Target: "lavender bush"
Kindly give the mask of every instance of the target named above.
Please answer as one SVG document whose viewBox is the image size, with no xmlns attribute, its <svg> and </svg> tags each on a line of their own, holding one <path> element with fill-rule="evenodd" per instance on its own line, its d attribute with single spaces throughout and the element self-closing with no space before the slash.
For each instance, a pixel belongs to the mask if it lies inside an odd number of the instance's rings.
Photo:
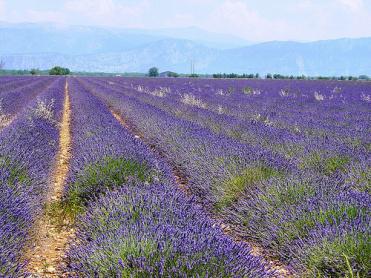
<svg viewBox="0 0 371 278">
<path fill-rule="evenodd" d="M 157 159 L 140 141 L 132 137 L 114 118 L 102 102 L 92 95 L 77 81 L 71 79 L 70 88 L 73 114 L 72 127 L 73 138 L 71 170 L 64 201 L 68 208 L 77 207 L 77 240 L 72 243 L 67 254 L 68 264 L 65 270 L 78 276 L 112 276 L 116 277 L 129 276 L 139 277 L 144 275 L 167 276 L 171 275 L 190 276 L 233 276 L 264 277 L 274 275 L 260 258 L 250 255 L 250 249 L 242 244 L 237 244 L 222 234 L 221 230 L 207 218 L 204 212 L 191 200 L 185 197 L 177 190 L 169 169 L 162 161 Z"/>
<path fill-rule="evenodd" d="M 186 277 L 268 277 L 272 275 L 258 257 L 251 256 L 248 247 L 234 242 L 223 234 L 219 228 L 214 227 L 212 222 L 206 218 L 204 213 L 180 193 L 162 185 L 150 185 L 138 184 L 134 186 L 123 186 L 120 190 L 111 192 L 89 207 L 87 213 L 78 220 L 78 231 L 79 244 L 72 247 L 68 254 L 70 261 L 69 270 L 82 276 L 139 277 L 147 276 L 162 277 L 176 276 Z"/>
<path fill-rule="evenodd" d="M 59 79 L 54 81 L 53 85 L 39 95 L 38 99 L 34 99 L 10 126 L 6 127 L 0 134 L 0 277 L 19 277 L 24 274 L 24 268 L 25 262 L 22 261 L 22 252 L 30 238 L 29 233 L 36 217 L 40 214 L 47 189 L 47 180 L 52 163 L 58 148 L 58 126 L 54 123 L 59 121 L 62 107 L 63 97 L 64 79 Z M 53 114 L 53 122 L 34 113 L 37 108 L 37 101 L 50 101 L 54 99 Z"/>
<path fill-rule="evenodd" d="M 65 192 L 62 201 L 55 204 L 64 214 L 76 220 L 77 237 L 68 250 L 66 271 L 73 276 L 156 276 L 213 277 L 217 276 L 244 277 L 262 277 L 274 275 L 261 258 L 252 256 L 248 247 L 225 236 L 209 216 L 223 222 L 236 237 L 259 244 L 268 255 L 277 258 L 304 277 L 368 277 L 370 270 L 370 109 L 371 89 L 370 82 L 293 80 L 217 80 L 178 78 L 113 78 L 69 78 L 72 115 L 72 155 Z M 0 272 L 0 276 L 13 277 L 24 275 L 24 265 L 21 256 L 34 221 L 41 211 L 46 191 L 49 171 L 58 147 L 58 124 L 60 120 L 65 79 L 50 77 L 1 77 L 0 82 Z M 127 125 L 141 135 L 146 143 L 158 150 L 155 155 L 139 138 L 135 138 L 112 116 L 111 111 L 121 116 Z M 188 183 L 184 189 L 194 197 L 186 197 L 176 186 L 173 171 Z"/>
<path fill-rule="evenodd" d="M 367 276 L 369 269 L 369 190 L 370 175 L 369 146 L 370 113 L 368 97 L 371 93 L 370 83 L 362 82 L 263 80 L 245 80 L 141 79 L 110 78 L 106 79 L 90 78 L 81 80 L 91 91 L 117 110 L 145 137 L 159 148 L 171 163 L 180 169 L 189 181 L 189 189 L 210 211 L 230 224 L 237 234 L 249 240 L 254 240 L 304 275 L 320 275 L 338 277 L 353 275 Z M 183 100 L 186 94 L 204 105 L 191 105 Z M 160 97 L 153 93 L 161 87 L 168 92 Z"/>
</svg>

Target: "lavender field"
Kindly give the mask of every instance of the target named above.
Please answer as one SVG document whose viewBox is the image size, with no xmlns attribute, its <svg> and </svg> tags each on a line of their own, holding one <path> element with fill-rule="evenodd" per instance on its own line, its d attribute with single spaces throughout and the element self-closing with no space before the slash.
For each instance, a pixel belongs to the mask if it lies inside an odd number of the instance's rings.
<svg viewBox="0 0 371 278">
<path fill-rule="evenodd" d="M 77 77 L 0 77 L 0 277 L 95 277 L 369 277 L 371 272 L 370 221 L 371 82 L 359 81 L 165 78 Z"/>
</svg>

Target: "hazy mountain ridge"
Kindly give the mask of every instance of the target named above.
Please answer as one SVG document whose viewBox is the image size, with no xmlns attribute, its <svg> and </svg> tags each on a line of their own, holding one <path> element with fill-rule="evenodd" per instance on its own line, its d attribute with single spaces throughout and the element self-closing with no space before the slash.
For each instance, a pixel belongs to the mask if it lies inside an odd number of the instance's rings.
<svg viewBox="0 0 371 278">
<path fill-rule="evenodd" d="M 183 37 L 193 38 L 194 40 L 182 39 L 182 34 L 175 38 L 177 31 L 167 29 L 155 31 L 111 29 L 93 27 L 61 27 L 53 25 L 33 24 L 20 24 L 12 25 L 2 23 L 0 27 L 0 54 L 6 62 L 6 68 L 21 69 L 39 68 L 44 69 L 49 68 L 55 65 L 65 66 L 77 71 L 137 72 L 146 72 L 150 66 L 157 66 L 162 71 L 169 70 L 186 73 L 190 71 L 191 60 L 195 63 L 196 72 L 203 73 L 228 72 L 245 73 L 269 73 L 319 75 L 350 75 L 371 74 L 371 54 L 371 38 L 327 40 L 323 41 L 303 43 L 295 42 L 269 42 L 250 45 L 243 47 L 224 49 L 220 47 L 224 40 L 231 40 L 230 45 L 239 44 L 242 40 L 224 35 L 215 35 L 196 29 L 183 29 Z"/>
</svg>

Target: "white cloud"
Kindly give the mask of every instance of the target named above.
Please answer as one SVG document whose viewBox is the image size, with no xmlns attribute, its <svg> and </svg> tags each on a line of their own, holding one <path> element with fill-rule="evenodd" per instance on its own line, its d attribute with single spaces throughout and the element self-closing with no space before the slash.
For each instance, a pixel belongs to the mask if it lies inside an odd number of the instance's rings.
<svg viewBox="0 0 371 278">
<path fill-rule="evenodd" d="M 190 14 L 186 13 L 176 13 L 178 14 L 174 14 L 172 18 L 168 22 L 179 26 L 188 26 L 192 25 L 193 22 L 195 22 L 194 16 Z"/>
<path fill-rule="evenodd" d="M 208 28 L 212 28 L 216 31 L 220 30 L 221 31 L 230 33 L 254 40 L 265 40 L 267 33 L 273 34 L 274 37 L 285 28 L 285 23 L 282 21 L 270 19 L 270 20 L 263 16 L 257 11 L 249 7 L 246 1 L 238 0 L 226 0 L 213 10 L 210 15 L 206 18 L 205 25 Z"/>
<path fill-rule="evenodd" d="M 0 0 L 0 15 L 2 18 L 5 14 L 5 0 Z"/>
<path fill-rule="evenodd" d="M 360 11 L 362 8 L 364 4 L 363 0 L 339 0 L 337 1 L 349 8 L 353 11 Z"/>
<path fill-rule="evenodd" d="M 0 0 L 0 20 L 14 22 L 34 22 L 47 21 L 60 23 L 90 25 L 101 25 L 128 28 L 132 27 L 141 28 L 173 28 L 195 26 L 214 32 L 233 34 L 254 41 L 279 40 L 312 40 L 342 37 L 349 37 L 370 36 L 371 16 L 371 0 L 303 0 L 299 1 L 287 0 L 276 1 L 270 0 L 261 0 L 257 1 L 249 0 L 150 0 L 63 0 L 57 3 L 49 4 L 46 0 L 28 0 L 26 5 L 22 5 L 20 1 Z M 41 2 L 48 3 L 42 6 Z"/>
<path fill-rule="evenodd" d="M 65 23 L 66 21 L 65 15 L 63 12 L 57 11 L 46 11 L 34 10 L 30 10 L 25 13 L 25 18 L 27 18 L 27 21 L 34 22 L 46 22 Z"/>
<path fill-rule="evenodd" d="M 110 25 L 136 25 L 140 21 L 140 17 L 143 15 L 144 11 L 148 9 L 149 5 L 147 0 L 136 1 L 136 2 L 129 4 L 121 3 L 111 0 L 86 0 L 74 1 L 70 0 L 65 3 L 64 8 L 67 13 L 71 13 L 75 15 L 75 16 L 79 16 L 81 20 L 85 18 L 89 23 L 94 22 L 95 24 Z"/>
</svg>

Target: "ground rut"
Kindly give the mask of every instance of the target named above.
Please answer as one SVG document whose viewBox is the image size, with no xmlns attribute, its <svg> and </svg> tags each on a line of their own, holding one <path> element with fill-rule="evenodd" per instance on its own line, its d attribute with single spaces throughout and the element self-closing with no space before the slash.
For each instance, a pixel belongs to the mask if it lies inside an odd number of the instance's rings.
<svg viewBox="0 0 371 278">
<path fill-rule="evenodd" d="M 68 276 L 60 271 L 60 266 L 62 265 L 64 253 L 68 239 L 73 236 L 74 230 L 66 223 L 52 213 L 50 208 L 61 199 L 69 167 L 71 142 L 70 123 L 71 119 L 70 98 L 69 96 L 68 81 L 66 80 L 64 92 L 64 99 L 63 114 L 60 129 L 60 135 L 59 148 L 55 165 L 52 173 L 45 211 L 41 218 L 37 221 L 34 233 L 34 242 L 30 249 L 26 251 L 26 259 L 28 262 L 28 270 L 31 274 L 31 277 L 61 277 Z"/>
</svg>

